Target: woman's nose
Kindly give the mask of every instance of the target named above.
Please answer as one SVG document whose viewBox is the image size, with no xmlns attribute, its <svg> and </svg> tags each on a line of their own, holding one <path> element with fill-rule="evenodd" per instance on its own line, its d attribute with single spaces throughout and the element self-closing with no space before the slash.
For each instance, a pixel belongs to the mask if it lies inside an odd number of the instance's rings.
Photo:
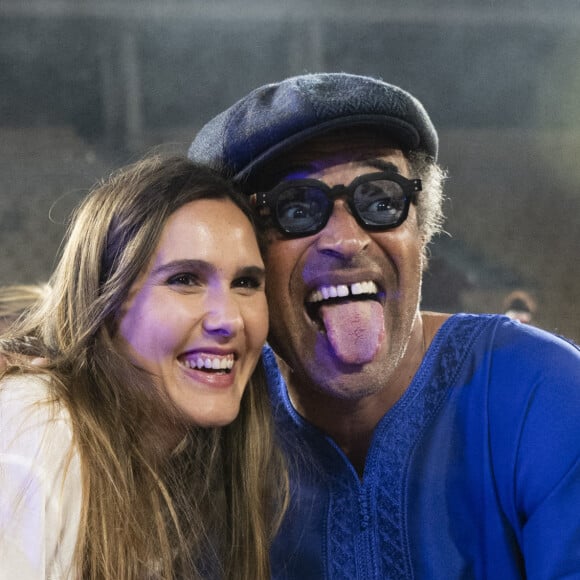
<svg viewBox="0 0 580 580">
<path fill-rule="evenodd" d="M 204 330 L 208 335 L 224 337 L 232 337 L 243 328 L 244 325 L 242 316 L 236 300 L 220 293 L 220 295 L 209 296 L 207 303 L 207 310 L 204 316 L 202 325 Z"/>
</svg>

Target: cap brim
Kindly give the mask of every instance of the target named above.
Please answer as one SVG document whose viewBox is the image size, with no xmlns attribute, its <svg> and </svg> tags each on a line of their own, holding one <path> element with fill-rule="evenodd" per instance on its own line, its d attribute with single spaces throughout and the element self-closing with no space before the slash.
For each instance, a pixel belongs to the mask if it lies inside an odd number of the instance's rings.
<svg viewBox="0 0 580 580">
<path fill-rule="evenodd" d="M 285 139 L 278 141 L 271 147 L 267 149 L 254 159 L 234 176 L 235 181 L 245 181 L 261 166 L 307 140 L 343 128 L 354 128 L 370 126 L 374 132 L 385 132 L 386 136 L 400 144 L 403 149 L 408 150 L 418 149 L 420 144 L 420 137 L 416 129 L 410 124 L 400 119 L 381 115 L 355 115 L 333 119 L 313 126 L 293 134 Z"/>
</svg>

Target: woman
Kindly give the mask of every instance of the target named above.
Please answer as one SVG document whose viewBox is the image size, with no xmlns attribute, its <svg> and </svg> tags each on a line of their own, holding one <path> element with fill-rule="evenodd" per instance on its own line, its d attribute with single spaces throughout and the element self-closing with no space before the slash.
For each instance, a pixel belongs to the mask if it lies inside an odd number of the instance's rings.
<svg viewBox="0 0 580 580">
<path fill-rule="evenodd" d="M 39 342 L 37 354 L 51 361 L 47 368 L 23 367 L 16 358 L 0 383 L 0 560 L 3 573 L 15 578 L 79 578 L 115 580 L 157 578 L 269 578 L 268 547 L 285 502 L 287 485 L 283 462 L 273 442 L 268 403 L 259 357 L 267 332 L 264 268 L 249 212 L 229 184 L 210 171 L 181 158 L 163 159 L 153 157 L 118 172 L 91 192 L 75 214 L 61 258 L 50 283 L 51 293 L 13 330 L 15 338 L 25 336 Z"/>
</svg>

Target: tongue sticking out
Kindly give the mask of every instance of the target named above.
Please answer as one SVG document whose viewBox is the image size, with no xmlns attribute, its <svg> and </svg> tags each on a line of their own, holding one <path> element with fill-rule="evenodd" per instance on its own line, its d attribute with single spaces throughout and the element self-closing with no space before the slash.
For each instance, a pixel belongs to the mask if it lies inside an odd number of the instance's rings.
<svg viewBox="0 0 580 580">
<path fill-rule="evenodd" d="M 320 311 L 328 338 L 337 357 L 343 362 L 349 364 L 362 364 L 370 362 L 374 357 L 379 348 L 385 333 L 383 310 L 381 305 L 372 299 L 362 301 L 354 301 L 322 306 Z"/>
</svg>

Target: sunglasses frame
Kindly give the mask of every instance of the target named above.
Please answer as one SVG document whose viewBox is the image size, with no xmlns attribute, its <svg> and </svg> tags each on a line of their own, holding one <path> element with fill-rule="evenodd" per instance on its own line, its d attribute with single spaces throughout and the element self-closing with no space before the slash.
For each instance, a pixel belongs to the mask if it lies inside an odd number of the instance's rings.
<svg viewBox="0 0 580 580">
<path fill-rule="evenodd" d="M 408 179 L 393 171 L 383 171 L 364 174 L 354 179 L 350 184 L 330 186 L 323 182 L 315 179 L 300 179 L 281 182 L 270 191 L 253 193 L 250 197 L 250 202 L 257 210 L 261 217 L 270 216 L 278 230 L 288 237 L 298 238 L 314 235 L 322 230 L 327 224 L 333 210 L 334 200 L 340 197 L 345 197 L 351 212 L 357 222 L 363 229 L 371 231 L 387 231 L 401 225 L 407 218 L 410 205 L 417 202 L 418 193 L 422 190 L 422 179 Z M 296 232 L 288 231 L 280 222 L 277 215 L 276 208 L 279 197 L 286 190 L 298 186 L 311 187 L 321 190 L 331 203 L 321 222 L 314 230 L 303 232 Z M 354 193 L 357 187 L 364 183 L 378 180 L 385 180 L 397 183 L 401 188 L 403 193 L 404 205 L 401 215 L 395 223 L 386 225 L 374 224 L 367 224 L 360 215 L 354 201 Z"/>
</svg>

